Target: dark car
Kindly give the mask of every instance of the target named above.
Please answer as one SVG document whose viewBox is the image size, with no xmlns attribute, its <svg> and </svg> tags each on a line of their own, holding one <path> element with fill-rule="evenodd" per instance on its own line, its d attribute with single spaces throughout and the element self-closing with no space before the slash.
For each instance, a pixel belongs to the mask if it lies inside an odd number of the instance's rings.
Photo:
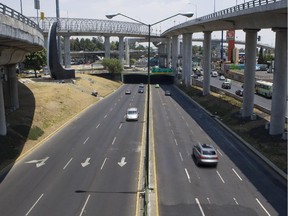
<svg viewBox="0 0 288 216">
<path fill-rule="evenodd" d="M 218 163 L 218 156 L 216 151 L 212 145 L 208 144 L 198 144 L 194 146 L 192 152 L 192 156 L 195 158 L 197 166 L 198 165 L 204 165 L 204 164 L 208 165 L 212 165 L 216 167 Z"/>
<path fill-rule="evenodd" d="M 236 90 L 235 93 L 237 95 L 243 97 L 243 89 L 238 89 L 240 90 Z"/>
<path fill-rule="evenodd" d="M 139 88 L 138 91 L 138 93 L 144 93 L 144 89 L 143 88 Z"/>
<path fill-rule="evenodd" d="M 171 96 L 171 92 L 168 90 L 165 91 L 165 96 Z"/>
<path fill-rule="evenodd" d="M 231 89 L 231 83 L 227 82 L 223 82 L 221 86 L 223 89 Z"/>
</svg>

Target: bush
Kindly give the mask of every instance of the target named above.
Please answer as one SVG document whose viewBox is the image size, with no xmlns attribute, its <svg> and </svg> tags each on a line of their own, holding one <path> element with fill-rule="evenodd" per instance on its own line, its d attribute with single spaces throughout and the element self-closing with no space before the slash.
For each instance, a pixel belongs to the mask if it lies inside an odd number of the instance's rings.
<svg viewBox="0 0 288 216">
<path fill-rule="evenodd" d="M 105 57 L 102 61 L 102 63 L 103 67 L 109 71 L 109 73 L 113 74 L 113 75 L 117 73 L 121 73 L 123 71 L 123 67 L 121 63 L 118 59 L 110 58 L 112 59 L 106 58 Z"/>
<path fill-rule="evenodd" d="M 44 131 L 40 128 L 36 126 L 33 126 L 30 130 L 28 135 L 28 139 L 32 140 L 36 140 L 41 136 L 43 135 Z"/>
</svg>

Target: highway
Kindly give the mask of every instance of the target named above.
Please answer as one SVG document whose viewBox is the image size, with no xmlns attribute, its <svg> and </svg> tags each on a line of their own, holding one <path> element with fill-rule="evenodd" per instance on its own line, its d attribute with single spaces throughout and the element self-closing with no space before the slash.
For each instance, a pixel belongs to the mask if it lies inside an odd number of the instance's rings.
<svg viewBox="0 0 288 216">
<path fill-rule="evenodd" d="M 52 216 L 121 215 L 125 216 L 137 215 L 138 197 L 142 187 L 139 183 L 140 163 L 143 152 L 145 123 L 146 85 L 144 93 L 137 93 L 138 85 L 127 84 L 123 86 L 108 97 L 93 105 L 80 115 L 75 118 L 28 155 L 19 160 L 5 176 L 1 176 L 0 193 L 0 216 L 22 216 Z M 211 216 L 229 215 L 240 216 L 287 215 L 287 189 L 286 182 L 245 147 L 237 139 L 224 129 L 210 116 L 180 93 L 174 85 L 160 85 L 160 89 L 151 84 L 151 107 L 153 111 L 150 116 L 153 120 L 151 137 L 154 141 L 156 161 L 155 163 L 157 184 L 157 192 L 159 215 L 164 216 L 180 215 Z M 211 143 L 216 147 L 220 160 L 217 168 L 197 167 L 191 156 L 192 146 L 198 142 L 202 143 L 206 142 Z M 126 122 L 125 115 L 127 107 L 137 106 L 140 113 L 140 119 L 136 122 Z M 164 96 L 164 89 L 170 89 L 172 96 Z M 124 95 L 127 88 L 131 89 L 132 95 Z"/>
<path fill-rule="evenodd" d="M 221 126 L 214 119 L 184 96 L 173 86 L 161 86 L 161 88 L 152 88 L 153 96 L 153 119 L 154 123 L 156 166 L 157 174 L 159 205 L 159 214 L 167 216 L 178 215 L 193 215 L 198 216 L 211 215 L 215 216 L 232 215 L 237 216 L 276 215 L 287 216 L 287 203 L 286 182 L 279 179 L 276 174 Z M 209 143 L 214 145 L 218 153 L 220 160 L 217 168 L 205 167 L 197 167 L 191 156 L 192 150 L 192 146 L 198 143 Z M 164 90 L 170 89 L 172 96 L 164 96 Z"/>
<path fill-rule="evenodd" d="M 0 216 L 8 216 L 29 215 L 33 216 L 96 215 L 135 215 L 138 186 L 140 153 L 142 142 L 145 94 L 137 94 L 137 86 L 131 86 L 132 95 L 124 95 L 125 90 L 130 86 L 123 86 L 118 91 L 89 108 L 86 112 L 79 116 L 26 157 L 17 162 L 0 184 Z M 140 117 L 139 122 L 126 122 L 125 115 L 127 108 L 133 106 L 139 107 Z"/>
</svg>

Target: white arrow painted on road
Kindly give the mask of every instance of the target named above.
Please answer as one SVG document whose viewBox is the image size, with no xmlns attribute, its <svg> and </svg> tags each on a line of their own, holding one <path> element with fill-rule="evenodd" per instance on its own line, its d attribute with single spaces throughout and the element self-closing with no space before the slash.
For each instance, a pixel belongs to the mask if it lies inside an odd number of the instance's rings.
<svg viewBox="0 0 288 216">
<path fill-rule="evenodd" d="M 82 167 L 85 167 L 89 165 L 90 163 L 89 162 L 91 158 L 88 158 L 84 161 L 86 162 L 81 163 Z"/>
<path fill-rule="evenodd" d="M 124 167 L 122 166 L 126 165 L 127 162 L 125 162 L 125 157 L 122 157 L 121 161 L 119 162 L 118 163 L 120 167 Z"/>
<path fill-rule="evenodd" d="M 46 158 L 38 160 L 34 160 L 26 162 L 27 163 L 36 163 L 36 167 L 38 168 L 44 165 L 45 165 L 45 163 L 49 158 L 50 157 L 46 157 Z"/>
</svg>

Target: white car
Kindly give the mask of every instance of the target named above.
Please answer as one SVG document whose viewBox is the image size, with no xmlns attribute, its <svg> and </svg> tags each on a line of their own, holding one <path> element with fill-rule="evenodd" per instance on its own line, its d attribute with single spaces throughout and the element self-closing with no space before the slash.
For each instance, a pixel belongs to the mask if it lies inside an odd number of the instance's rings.
<svg viewBox="0 0 288 216">
<path fill-rule="evenodd" d="M 219 80 L 225 80 L 225 78 L 222 74 L 219 78 Z"/>
<path fill-rule="evenodd" d="M 126 115 L 126 121 L 131 121 L 135 120 L 133 121 L 138 121 L 139 115 L 138 109 L 135 107 L 131 107 L 133 108 L 128 108 Z"/>
<path fill-rule="evenodd" d="M 212 77 L 217 77 L 218 76 L 218 72 L 216 71 L 212 71 L 211 74 Z"/>
</svg>

